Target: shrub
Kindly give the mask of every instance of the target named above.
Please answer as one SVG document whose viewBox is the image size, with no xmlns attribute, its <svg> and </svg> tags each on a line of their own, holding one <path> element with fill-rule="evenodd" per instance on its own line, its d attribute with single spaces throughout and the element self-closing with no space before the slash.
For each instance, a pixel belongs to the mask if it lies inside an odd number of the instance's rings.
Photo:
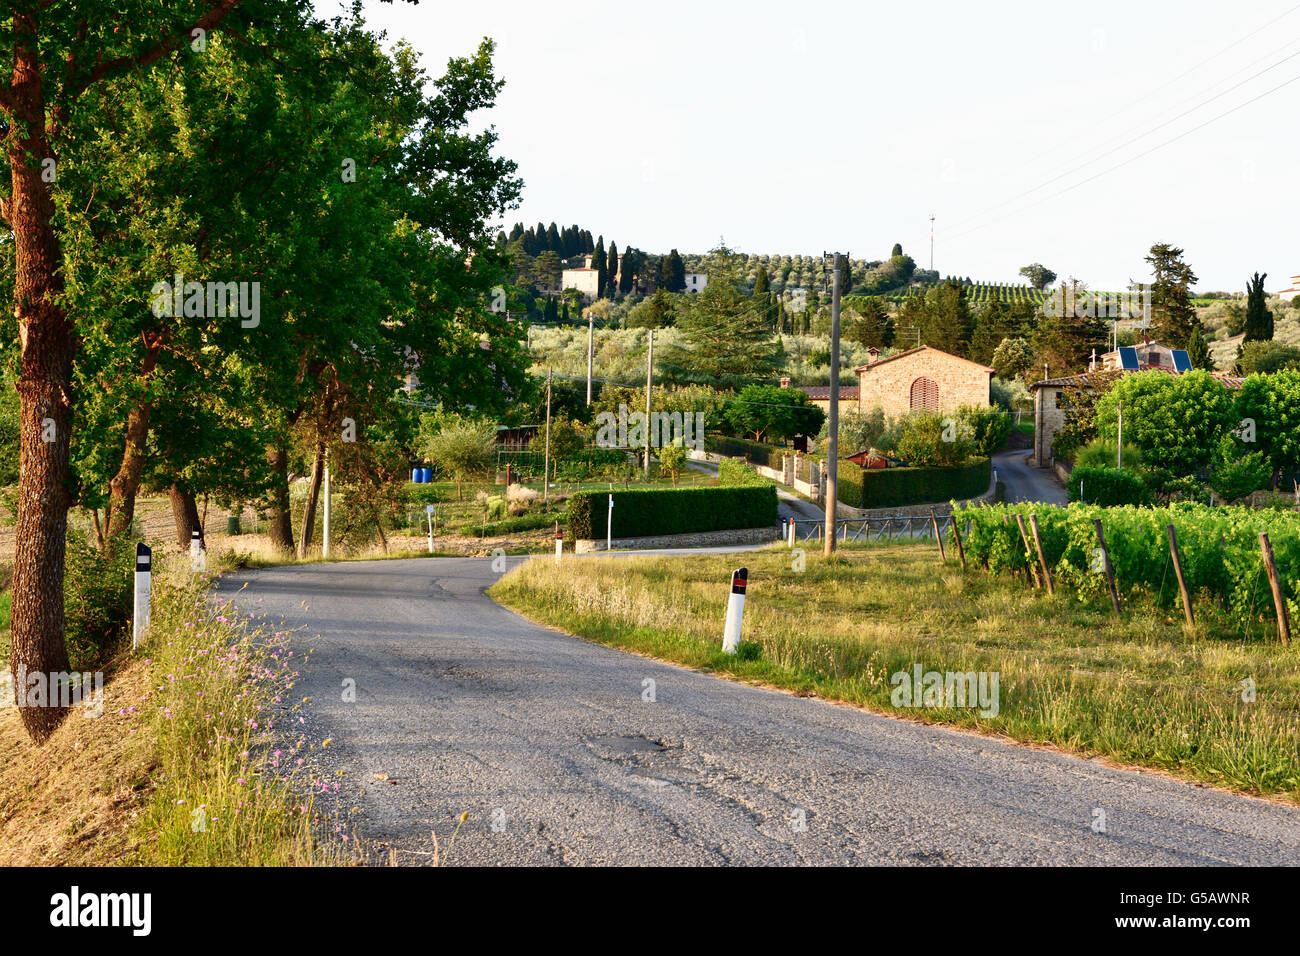
<svg viewBox="0 0 1300 956">
<path fill-rule="evenodd" d="M 991 461 L 985 457 L 954 467 L 912 467 L 877 469 L 861 469 L 852 462 L 840 461 L 838 470 L 837 499 L 855 508 L 886 508 L 933 502 L 973 499 L 987 492 L 991 479 Z"/>
<path fill-rule="evenodd" d="M 975 454 L 988 457 L 999 451 L 1006 442 L 1011 432 L 1012 420 L 1008 413 L 998 408 L 982 408 L 963 406 L 957 410 L 956 416 L 969 430 Z"/>
<path fill-rule="evenodd" d="M 1153 496 L 1150 489 L 1138 474 L 1127 469 L 1075 467 L 1071 472 L 1069 484 L 1069 500 L 1106 506 L 1151 504 Z"/>
<path fill-rule="evenodd" d="M 1118 459 L 1115 443 L 1097 439 L 1077 450 L 1074 459 L 1074 466 L 1081 468 L 1096 469 L 1116 467 Z M 1126 443 L 1123 452 L 1123 461 L 1126 467 L 1141 471 L 1143 460 L 1142 452 L 1135 446 Z"/>
<path fill-rule="evenodd" d="M 719 463 L 718 478 L 719 486 L 751 486 L 770 483 L 744 462 L 732 459 L 724 459 Z"/>
<path fill-rule="evenodd" d="M 133 603 L 134 541 L 123 535 L 102 551 L 93 547 L 78 533 L 68 535 L 65 570 L 64 599 L 66 621 L 65 632 L 70 661 L 73 668 L 80 670 L 93 669 L 104 662 L 112 653 L 130 619 Z"/>
<path fill-rule="evenodd" d="M 975 452 L 970 424 L 954 415 L 942 415 L 938 413 L 917 413 L 904 420 L 902 432 L 897 443 L 897 455 L 913 466 L 954 466 L 962 464 Z"/>
<path fill-rule="evenodd" d="M 1268 484 L 1272 471 L 1270 464 L 1260 452 L 1251 452 L 1236 458 L 1226 458 L 1220 462 L 1211 475 L 1210 485 L 1218 496 L 1225 501 L 1234 501 L 1245 497 Z"/>
<path fill-rule="evenodd" d="M 676 485 L 687 459 L 686 451 L 683 446 L 674 444 L 658 449 L 658 457 L 660 469 L 671 477 L 672 481 Z"/>
<path fill-rule="evenodd" d="M 742 439 L 717 436 L 709 436 L 706 440 L 707 451 L 729 457 L 742 457 L 754 464 L 780 469 L 783 455 L 792 454 L 791 450 Z"/>
<path fill-rule="evenodd" d="M 579 492 L 568 500 L 567 522 L 575 538 L 600 539 L 606 536 L 609 495 L 614 499 L 613 530 L 618 537 L 650 536 L 774 526 L 777 522 L 777 497 L 775 485 L 767 484 L 763 486 L 716 488 L 665 489 L 642 489 L 607 492 Z"/>
<path fill-rule="evenodd" d="M 509 512 L 513 515 L 520 515 L 528 511 L 531 507 L 541 496 L 540 492 L 517 484 L 511 484 L 506 491 L 506 498 Z"/>
</svg>

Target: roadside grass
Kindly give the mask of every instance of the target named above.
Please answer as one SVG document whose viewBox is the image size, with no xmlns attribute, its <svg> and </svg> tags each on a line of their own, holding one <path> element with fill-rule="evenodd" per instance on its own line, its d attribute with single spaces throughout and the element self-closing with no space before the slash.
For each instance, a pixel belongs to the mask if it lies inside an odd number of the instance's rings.
<svg viewBox="0 0 1300 956">
<path fill-rule="evenodd" d="M 0 865 L 191 865 L 236 866 L 326 864 L 344 862 L 338 841 L 324 838 L 331 821 L 323 819 L 309 793 L 321 782 L 294 777 L 300 756 L 311 746 L 296 729 L 301 702 L 292 698 L 294 681 L 306 655 L 289 645 L 289 634 L 263 622 L 232 619 L 228 609 L 209 603 L 210 575 L 191 574 L 185 556 L 166 556 L 156 549 L 151 628 L 148 638 L 135 653 L 127 645 L 105 669 L 102 716 L 92 719 L 76 706 L 48 742 L 37 748 L 22 730 L 16 707 L 0 707 Z"/>
<path fill-rule="evenodd" d="M 794 572 L 792 554 L 780 548 L 725 556 L 658 557 L 527 562 L 504 577 L 487 593 L 521 614 L 587 639 L 745 681 L 759 682 L 909 719 L 948 724 L 1162 771 L 1227 789 L 1300 800 L 1300 649 L 1271 640 L 1266 620 L 1248 623 L 1245 637 L 1222 638 L 1232 630 L 1204 601 L 1196 633 L 1185 633 L 1179 612 L 1164 612 L 1148 601 L 1130 600 L 1119 622 L 1107 607 L 1031 591 L 1022 581 L 940 564 L 932 546 L 892 545 L 849 546 L 830 559 L 808 554 L 805 572 Z M 891 676 L 920 664 L 924 671 L 998 673 L 1000 707 L 996 716 L 981 716 L 977 707 L 894 707 Z M 750 570 L 741 654 L 729 658 L 720 649 L 730 571 L 739 564 Z M 1254 681 L 1254 702 L 1243 700 L 1245 680 Z"/>
</svg>

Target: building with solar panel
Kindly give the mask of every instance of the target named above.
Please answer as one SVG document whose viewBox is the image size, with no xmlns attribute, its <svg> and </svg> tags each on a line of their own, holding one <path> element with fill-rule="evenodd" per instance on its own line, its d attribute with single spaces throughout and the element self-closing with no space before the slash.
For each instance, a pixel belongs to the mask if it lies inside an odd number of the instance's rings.
<svg viewBox="0 0 1300 956">
<path fill-rule="evenodd" d="M 1039 381 L 1031 387 L 1035 408 L 1035 431 L 1033 461 L 1038 467 L 1053 467 L 1056 462 L 1054 443 L 1056 435 L 1065 423 L 1065 417 L 1070 405 L 1070 393 L 1088 385 L 1091 376 L 1106 373 L 1136 374 L 1145 373 L 1183 374 L 1192 370 L 1190 358 L 1186 350 L 1172 349 L 1158 342 L 1145 342 L 1135 346 L 1123 347 L 1101 355 L 1094 355 L 1087 373 Z M 1211 373 L 1227 388 L 1239 389 L 1243 379 L 1219 373 Z"/>
</svg>

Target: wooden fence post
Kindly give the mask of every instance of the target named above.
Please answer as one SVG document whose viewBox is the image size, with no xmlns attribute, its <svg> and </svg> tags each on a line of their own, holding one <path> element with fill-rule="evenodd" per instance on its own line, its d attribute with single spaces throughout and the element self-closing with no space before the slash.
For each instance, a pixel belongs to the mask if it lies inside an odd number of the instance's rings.
<svg viewBox="0 0 1300 956">
<path fill-rule="evenodd" d="M 1113 608 L 1117 616 L 1122 616 L 1122 608 L 1115 581 L 1113 569 L 1105 539 L 1101 519 L 1094 519 L 1095 529 L 1104 563 L 1104 571 L 1106 575 Z"/>
<path fill-rule="evenodd" d="M 1269 579 L 1274 601 L 1280 638 L 1283 644 L 1290 644 L 1290 629 L 1287 609 L 1276 567 L 1273 551 L 1267 533 L 1260 532 L 1259 537 L 1265 568 Z"/>
<path fill-rule="evenodd" d="M 939 549 L 941 558 L 941 562 L 946 564 L 946 553 L 935 509 L 931 507 L 930 512 L 932 523 Z"/>
<path fill-rule="evenodd" d="M 1171 522 L 1166 526 L 1171 556 L 1175 571 L 1186 620 L 1188 627 L 1194 627 L 1195 624 L 1191 598 L 1185 579 L 1181 563 L 1181 557 L 1177 542 L 1175 526 Z"/>
<path fill-rule="evenodd" d="M 950 515 L 950 519 L 953 533 L 963 571 L 967 570 L 967 562 L 964 553 L 964 547 L 961 538 L 959 528 L 954 516 Z"/>
<path fill-rule="evenodd" d="M 1030 523 L 1038 559 L 1049 595 L 1054 595 L 1054 586 L 1049 568 L 1046 562 L 1038 525 L 1035 514 L 1030 514 Z"/>
</svg>

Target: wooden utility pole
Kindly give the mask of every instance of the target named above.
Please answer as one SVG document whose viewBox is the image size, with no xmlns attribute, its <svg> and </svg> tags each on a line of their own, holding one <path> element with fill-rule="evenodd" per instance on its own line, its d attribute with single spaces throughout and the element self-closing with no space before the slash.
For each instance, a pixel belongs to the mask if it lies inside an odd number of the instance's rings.
<svg viewBox="0 0 1300 956">
<path fill-rule="evenodd" d="M 549 504 L 550 447 L 552 383 L 553 371 L 548 367 L 546 410 L 545 439 L 543 488 L 544 503 Z"/>
<path fill-rule="evenodd" d="M 592 402 L 592 386 L 593 366 L 594 344 L 594 311 L 588 309 L 589 322 L 587 356 L 586 406 L 590 406 Z"/>
<path fill-rule="evenodd" d="M 840 316 L 842 285 L 842 269 L 847 259 L 836 252 L 833 256 L 830 377 L 827 458 L 827 479 L 825 501 L 826 532 L 824 538 L 824 554 L 828 556 L 835 551 L 835 528 L 837 497 L 838 459 L 838 427 L 840 340 Z"/>
<path fill-rule="evenodd" d="M 646 479 L 650 479 L 651 436 L 653 431 L 651 422 L 653 371 L 654 330 L 650 328 L 648 338 L 646 395 L 645 450 L 644 471 Z"/>
</svg>

